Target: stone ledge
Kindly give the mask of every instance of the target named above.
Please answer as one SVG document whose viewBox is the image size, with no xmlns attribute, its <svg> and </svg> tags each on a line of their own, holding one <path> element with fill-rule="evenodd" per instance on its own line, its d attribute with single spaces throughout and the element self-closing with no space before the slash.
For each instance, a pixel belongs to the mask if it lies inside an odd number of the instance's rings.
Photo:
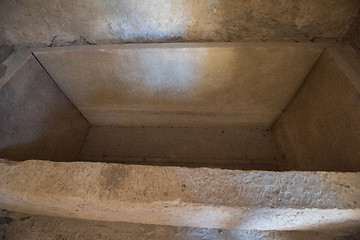
<svg viewBox="0 0 360 240">
<path fill-rule="evenodd" d="M 229 228 L 271 230 L 281 230 L 310 229 L 349 221 L 360 225 L 360 173 L 310 172 L 278 172 L 256 171 L 222 170 L 218 169 L 146 166 L 99 163 L 84 163 L 80 162 L 64 163 L 36 160 L 31 160 L 19 163 L 3 160 L 0 164 L 0 208 L 27 213 L 108 221 L 121 221 L 150 224 L 212 228 Z"/>
</svg>

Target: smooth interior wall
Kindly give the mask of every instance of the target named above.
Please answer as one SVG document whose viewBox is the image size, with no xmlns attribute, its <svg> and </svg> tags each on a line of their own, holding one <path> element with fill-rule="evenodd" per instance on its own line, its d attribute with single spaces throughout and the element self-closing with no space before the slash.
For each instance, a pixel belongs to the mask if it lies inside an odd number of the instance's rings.
<svg viewBox="0 0 360 240">
<path fill-rule="evenodd" d="M 127 163 L 161 165 L 183 166 L 194 167 L 219 167 L 231 169 L 247 169 L 278 170 L 282 167 L 276 159 L 275 150 L 276 148 L 268 129 L 257 128 L 253 127 L 227 127 L 223 126 L 211 127 L 168 127 L 164 126 L 146 127 L 99 127 L 95 126 L 90 128 L 89 132 L 84 142 L 79 158 L 80 160 L 89 161 L 93 161 Z"/>
<path fill-rule="evenodd" d="M 304 43 L 199 43 L 197 44 L 137 44 L 57 48 L 37 50 L 33 52 L 64 93 L 82 113 L 91 124 L 106 126 L 187 126 L 236 125 L 270 127 L 295 94 L 325 46 L 324 44 Z"/>
<path fill-rule="evenodd" d="M 288 163 L 287 169 L 306 170 L 351 171 L 360 171 L 360 59 L 359 55 L 350 47 L 339 47 L 335 48 L 330 48 L 324 51 L 296 96 L 286 110 L 277 121 L 273 129 L 274 134 L 274 138 L 280 149 L 280 154 L 284 161 Z"/>
<path fill-rule="evenodd" d="M 57 161 L 70 161 L 75 160 L 79 153 L 81 145 L 88 130 L 88 123 L 71 103 L 63 94 L 33 56 L 29 56 L 27 61 L 20 63 L 21 64 L 16 72 L 6 75 L 0 82 L 7 81 L 0 89 L 0 157 L 14 160 L 39 159 L 45 159 Z"/>
<path fill-rule="evenodd" d="M 322 48 L 318 44 L 295 44 L 282 47 L 276 44 L 214 45 L 199 48 L 195 45 L 167 45 L 163 50 L 159 44 L 153 47 L 136 45 L 116 46 L 107 46 L 35 50 L 36 54 L 56 81 L 55 83 L 33 56 L 29 57 L 1 79 L 0 100 L 0 157 L 14 160 L 37 159 L 46 159 L 58 161 L 72 161 L 76 160 L 165 165 L 198 166 L 212 166 L 242 169 L 289 170 L 359 171 L 360 123 L 360 107 L 359 57 L 351 47 L 342 46 L 327 48 L 318 59 Z M 90 125 L 77 109 L 83 110 L 85 105 L 91 108 L 92 104 L 101 106 L 107 114 L 110 105 L 120 113 L 117 119 L 105 116 L 102 124 Z M 182 58 L 185 54 L 195 67 L 189 75 L 181 71 L 186 61 Z M 207 67 L 200 68 L 200 55 L 209 52 Z M 84 112 L 85 117 L 93 121 L 93 116 L 100 118 L 102 112 Z M 139 59 L 153 54 L 159 56 L 141 63 Z M 231 119 L 223 111 L 231 114 L 231 110 L 240 114 Z M 268 128 L 279 114 L 271 135 Z M 259 123 L 256 111 L 261 113 L 264 121 Z M 202 114 L 209 109 L 215 110 L 213 115 Z M 177 122 L 176 118 L 181 115 L 187 121 Z M 157 109 L 157 122 L 151 117 Z M 190 83 L 189 89 L 179 87 Z M 123 113 L 131 114 L 133 118 L 127 118 Z M 85 62 L 82 67 L 76 60 Z M 184 111 L 172 111 L 181 107 Z M 230 53 L 236 56 L 229 60 Z M 209 94 L 198 94 L 203 90 Z M 280 115 L 287 103 L 287 109 Z M 165 49 L 169 50 L 172 54 L 167 54 Z M 138 111 L 149 108 L 147 112 Z M 183 92 L 177 95 L 177 89 Z M 222 121 L 213 116 L 220 116 Z M 277 58 L 283 61 L 273 61 Z M 279 153 L 276 157 L 276 147 Z"/>
</svg>

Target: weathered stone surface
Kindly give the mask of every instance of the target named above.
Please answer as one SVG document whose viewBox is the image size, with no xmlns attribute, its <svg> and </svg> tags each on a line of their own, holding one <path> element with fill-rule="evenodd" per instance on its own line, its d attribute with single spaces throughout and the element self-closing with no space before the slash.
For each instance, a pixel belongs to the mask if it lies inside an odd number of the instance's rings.
<svg viewBox="0 0 360 240">
<path fill-rule="evenodd" d="M 350 28 L 348 39 L 349 37 L 349 41 L 360 53 L 360 11 L 357 19 L 352 25 L 351 30 Z"/>
<path fill-rule="evenodd" d="M 6 239 L 30 239 L 43 240 L 56 239 L 79 240 L 100 240 L 109 239 L 144 240 L 205 240 L 237 240 L 241 239 L 250 240 L 302 240 L 306 239 L 327 240 L 341 240 L 358 239 L 360 236 L 360 232 L 359 228 L 348 223 L 347 226 L 342 225 L 335 226 L 330 229 L 326 227 L 317 230 L 299 231 L 265 231 L 257 230 L 198 228 L 157 225 L 140 224 L 123 222 L 114 222 L 94 221 L 44 216 L 38 216 L 4 211 L 0 216 L 8 217 L 14 220 L 8 225 L 0 225 L 0 236 Z M 1 233 L 3 229 L 3 236 Z"/>
<path fill-rule="evenodd" d="M 80 150 L 81 144 L 88 130 L 88 123 L 66 97 L 62 93 L 33 56 L 27 54 L 23 58 L 13 64 L 17 66 L 12 68 L 0 81 L 0 156 L 14 160 L 23 160 L 35 158 L 57 160 L 65 161 L 70 160 L 75 160 Z"/>
<path fill-rule="evenodd" d="M 240 171 L 201 168 L 194 169 L 174 167 L 159 167 L 97 163 L 60 163 L 35 160 L 18 163 L 2 161 L 0 165 L 0 208 L 29 213 L 111 221 L 123 221 L 152 224 L 214 228 L 226 228 L 274 230 L 315 229 L 334 224 L 349 223 L 360 226 L 360 173 L 290 172 Z"/>
<path fill-rule="evenodd" d="M 91 124 L 95 125 L 122 126 L 172 126 L 241 125 L 270 127 L 292 98 L 326 45 L 311 43 L 201 43 L 195 44 L 183 43 L 181 44 L 133 44 L 94 46 L 83 46 L 34 50 L 34 53 L 65 94 L 77 107 Z"/>
<path fill-rule="evenodd" d="M 95 43 L 105 43 L 129 41 L 228 41 L 263 41 L 286 40 L 308 41 L 317 38 L 329 38 L 340 39 L 345 36 L 351 23 L 356 19 L 360 4 L 358 0 L 324 0 L 312 1 L 288 0 L 282 1 L 278 0 L 212 1 L 204 0 L 196 1 L 186 0 L 182 1 L 172 0 L 141 1 L 137 0 L 108 0 L 46 1 L 42 0 L 28 1 L 2 0 L 0 4 L 0 41 L 19 44 L 45 44 L 50 46 Z"/>
<path fill-rule="evenodd" d="M 0 48 L 0 63 L 1 63 L 11 54 L 13 50 L 10 46 L 6 45 L 1 45 Z"/>
<path fill-rule="evenodd" d="M 359 150 L 360 144 L 360 111 L 359 107 L 360 101 L 360 56 L 350 46 L 345 47 L 329 48 L 322 55 L 310 73 L 304 84 L 285 112 L 281 116 L 274 127 L 275 139 L 279 146 L 284 158 L 288 161 L 288 169 L 306 170 L 349 171 L 360 171 L 360 154 Z"/>
<path fill-rule="evenodd" d="M 5 65 L 1 64 L 0 65 L 0 78 L 5 75 L 5 73 L 7 69 L 7 67 Z"/>
</svg>

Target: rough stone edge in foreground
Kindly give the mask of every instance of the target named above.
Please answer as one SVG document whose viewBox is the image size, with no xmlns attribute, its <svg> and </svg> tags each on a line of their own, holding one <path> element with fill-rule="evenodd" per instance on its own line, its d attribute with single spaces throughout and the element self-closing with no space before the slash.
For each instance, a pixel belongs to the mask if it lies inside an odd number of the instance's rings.
<svg viewBox="0 0 360 240">
<path fill-rule="evenodd" d="M 2 160 L 0 164 L 0 208 L 27 213 L 108 221 L 122 221 L 151 224 L 213 228 L 230 228 L 268 230 L 315 229 L 343 223 L 360 224 L 359 198 L 360 194 L 360 173 L 310 172 L 280 172 L 225 170 L 204 168 L 192 169 L 180 167 L 166 167 L 76 162 L 64 163 L 36 160 L 31 160 L 20 163 Z"/>
</svg>

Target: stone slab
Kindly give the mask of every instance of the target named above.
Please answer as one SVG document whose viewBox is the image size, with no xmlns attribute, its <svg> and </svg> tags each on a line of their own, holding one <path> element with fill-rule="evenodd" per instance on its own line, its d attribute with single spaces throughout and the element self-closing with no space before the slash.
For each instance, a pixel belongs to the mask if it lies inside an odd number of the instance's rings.
<svg viewBox="0 0 360 240">
<path fill-rule="evenodd" d="M 273 230 L 299 230 L 314 229 L 335 224 L 349 222 L 360 224 L 360 173 L 310 172 L 278 172 L 223 170 L 217 169 L 143 166 L 99 163 L 83 163 L 79 162 L 63 163 L 35 160 L 19 163 L 4 161 L 0 162 L 0 208 L 28 213 L 86 219 L 109 221 L 124 221 L 137 223 L 210 228 Z"/>
<path fill-rule="evenodd" d="M 360 121 L 360 56 L 349 46 L 340 46 L 327 49 L 321 56 L 296 96 L 287 109 L 281 116 L 273 128 L 275 139 L 280 149 L 282 156 L 288 163 L 287 169 L 308 170 L 345 171 L 360 171 Z"/>
<path fill-rule="evenodd" d="M 303 43 L 184 43 L 182 44 L 133 44 L 98 46 L 84 46 L 35 50 L 34 53 L 62 90 L 82 113 L 90 123 L 95 125 L 122 126 L 143 126 L 175 125 L 182 126 L 195 125 L 199 126 L 220 125 L 269 126 L 273 123 L 295 94 L 325 46 L 325 44 Z"/>
<path fill-rule="evenodd" d="M 213 166 L 240 169 L 252 169 L 275 170 L 279 169 L 279 164 L 275 159 L 275 146 L 269 130 L 260 128 L 232 127 L 213 127 L 209 128 L 189 127 L 112 127 L 101 126 L 103 127 L 91 127 L 84 142 L 79 159 L 87 161 L 96 161 L 126 163 L 190 166 Z"/>
<path fill-rule="evenodd" d="M 143 240 L 153 239 L 162 240 L 217 240 L 221 239 L 232 240 L 245 239 L 268 240 L 290 239 L 293 240 L 314 239 L 319 240 L 333 240 L 358 239 L 360 236 L 359 227 L 348 222 L 346 224 L 338 224 L 332 228 L 326 227 L 314 230 L 300 231 L 275 231 L 231 229 L 199 228 L 171 226 L 144 224 L 121 222 L 111 222 L 84 220 L 56 217 L 32 215 L 5 211 L 1 211 L 0 216 L 6 217 L 14 220 L 8 225 L 0 225 L 0 236 L 4 236 L 7 239 L 27 239 L 46 240 L 60 238 L 74 240 L 81 240 L 86 239 L 97 240 L 110 239 Z M 3 231 L 3 235 L 1 235 L 1 230 Z"/>
<path fill-rule="evenodd" d="M 68 99 L 63 94 L 32 55 L 24 55 L 20 60 L 15 62 L 11 68 L 0 81 L 0 102 L 0 156 L 14 160 L 23 160 L 35 158 L 42 159 L 49 159 L 57 161 L 68 161 L 75 160 L 80 150 L 81 145 L 88 130 L 88 124 L 86 121 Z"/>
</svg>

